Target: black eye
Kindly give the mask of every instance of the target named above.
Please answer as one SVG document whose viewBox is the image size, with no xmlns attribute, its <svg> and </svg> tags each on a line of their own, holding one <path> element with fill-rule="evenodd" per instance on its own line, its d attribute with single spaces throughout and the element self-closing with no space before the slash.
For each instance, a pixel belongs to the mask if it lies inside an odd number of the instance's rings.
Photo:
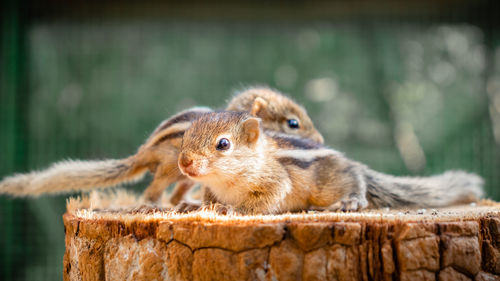
<svg viewBox="0 0 500 281">
<path fill-rule="evenodd" d="M 293 129 L 297 129 L 299 128 L 299 124 L 298 120 L 294 119 L 288 119 L 287 122 L 289 127 Z"/>
<path fill-rule="evenodd" d="M 230 147 L 230 141 L 226 138 L 221 138 L 218 143 L 216 147 L 217 150 L 228 150 Z"/>
</svg>

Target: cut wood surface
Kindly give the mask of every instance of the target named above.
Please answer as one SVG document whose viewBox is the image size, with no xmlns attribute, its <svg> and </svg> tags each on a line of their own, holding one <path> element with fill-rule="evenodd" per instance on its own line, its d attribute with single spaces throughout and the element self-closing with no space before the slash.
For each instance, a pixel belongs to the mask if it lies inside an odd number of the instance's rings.
<svg viewBox="0 0 500 281">
<path fill-rule="evenodd" d="M 212 211 L 202 211 L 186 214 L 177 214 L 166 209 L 143 206 L 132 198 L 125 195 L 93 193 L 89 198 L 68 200 L 68 213 L 63 216 L 66 233 L 66 250 L 64 258 L 64 280 L 71 280 L 500 280 L 500 203 L 482 201 L 476 205 L 460 206 L 444 209 L 406 210 L 376 210 L 351 213 L 313 212 L 294 214 L 255 216 L 219 215 Z"/>
</svg>

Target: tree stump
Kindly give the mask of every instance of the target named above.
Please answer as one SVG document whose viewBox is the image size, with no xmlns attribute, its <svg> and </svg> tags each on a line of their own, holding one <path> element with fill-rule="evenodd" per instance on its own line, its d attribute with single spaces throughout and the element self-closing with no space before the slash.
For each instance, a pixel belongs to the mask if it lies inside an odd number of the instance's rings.
<svg viewBox="0 0 500 281">
<path fill-rule="evenodd" d="M 452 208 L 432 210 L 378 210 L 350 213 L 313 212 L 270 216 L 253 216 L 219 215 L 212 211 L 202 211 L 186 214 L 178 214 L 168 211 L 145 207 L 139 208 L 129 205 L 109 207 L 110 203 L 87 198 L 68 201 L 68 211 L 63 217 L 66 234 L 66 250 L 64 258 L 64 280 L 500 280 L 500 204 L 489 201 L 480 202 L 477 206 L 460 206 Z"/>
</svg>

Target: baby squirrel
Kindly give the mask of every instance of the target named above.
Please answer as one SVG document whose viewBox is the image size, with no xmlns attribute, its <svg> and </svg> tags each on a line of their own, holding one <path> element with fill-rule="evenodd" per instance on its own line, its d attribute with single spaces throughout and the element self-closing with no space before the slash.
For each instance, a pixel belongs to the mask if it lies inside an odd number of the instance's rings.
<svg viewBox="0 0 500 281">
<path fill-rule="evenodd" d="M 178 153 L 184 132 L 194 120 L 212 110 L 208 108 L 196 107 L 179 113 L 161 123 L 138 150 L 136 154 L 124 159 L 116 160 L 90 161 L 65 161 L 56 163 L 45 170 L 11 176 L 0 182 L 0 193 L 9 194 L 15 196 L 36 196 L 47 193 L 57 193 L 106 187 L 111 187 L 121 183 L 138 180 L 148 171 L 154 175 L 151 183 L 144 193 L 145 200 L 154 202 L 158 200 L 165 188 L 174 182 L 178 182 L 170 199 L 171 204 L 177 204 L 194 183 L 179 172 L 178 165 Z M 255 87 L 246 90 L 237 95 L 229 102 L 227 110 L 239 110 L 247 112 L 262 119 L 262 126 L 267 129 L 276 130 L 296 135 L 309 137 L 319 142 L 323 142 L 323 137 L 315 128 L 311 120 L 304 109 L 289 98 L 278 92 L 264 87 Z"/>
<path fill-rule="evenodd" d="M 194 122 L 184 135 L 179 155 L 179 166 L 182 173 L 192 180 L 208 186 L 219 203 L 231 205 L 237 212 L 271 214 L 304 210 L 311 208 L 337 209 L 348 211 L 371 207 L 375 208 L 384 207 L 442 207 L 454 204 L 471 202 L 482 196 L 482 180 L 479 176 L 459 171 L 450 171 L 440 175 L 429 177 L 398 177 L 387 175 L 371 170 L 366 166 L 347 158 L 341 153 L 308 139 L 266 130 L 261 119 L 242 112 L 219 112 L 205 114 Z"/>
</svg>

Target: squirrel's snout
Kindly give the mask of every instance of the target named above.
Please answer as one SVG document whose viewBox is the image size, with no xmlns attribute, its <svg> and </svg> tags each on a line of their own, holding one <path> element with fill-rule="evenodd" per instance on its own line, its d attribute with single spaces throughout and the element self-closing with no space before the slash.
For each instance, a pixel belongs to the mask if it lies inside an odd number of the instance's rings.
<svg viewBox="0 0 500 281">
<path fill-rule="evenodd" d="M 203 161 L 199 159 L 195 161 L 191 156 L 184 153 L 179 154 L 178 165 L 181 172 L 185 175 L 192 177 L 196 177 L 202 175 L 204 170 L 204 161 Z"/>
</svg>

